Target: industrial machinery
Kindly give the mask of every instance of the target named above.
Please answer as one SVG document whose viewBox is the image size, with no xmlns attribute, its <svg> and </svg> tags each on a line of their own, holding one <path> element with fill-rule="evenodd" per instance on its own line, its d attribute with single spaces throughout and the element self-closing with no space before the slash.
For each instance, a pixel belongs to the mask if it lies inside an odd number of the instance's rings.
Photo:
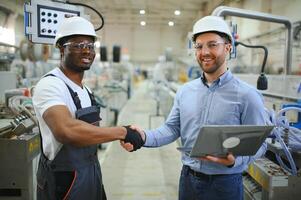
<svg viewBox="0 0 301 200">
<path fill-rule="evenodd" d="M 25 12 L 24 16 L 26 36 L 27 34 L 28 39 L 34 43 L 43 43 L 52 44 L 55 37 L 56 31 L 60 23 L 66 16 L 70 17 L 73 16 L 83 16 L 83 9 L 80 8 L 73 5 L 64 4 L 62 3 L 43 0 L 31 0 L 31 2 L 25 5 Z"/>
<path fill-rule="evenodd" d="M 16 57 L 16 52 L 20 49 L 17 46 L 4 44 L 0 44 L 1 48 L 0 55 L 0 78 L 1 82 L 0 91 L 0 160 L 0 200 L 15 199 L 23 199 L 30 200 L 34 199 L 35 189 L 35 169 L 37 165 L 38 155 L 40 151 L 40 140 L 36 122 L 33 115 L 30 110 L 31 104 L 31 98 L 22 95 L 28 95 L 30 91 L 23 89 L 15 89 L 18 84 L 17 75 L 11 68 L 13 61 Z M 12 47 L 15 51 L 10 51 Z"/>
<path fill-rule="evenodd" d="M 35 177 L 38 158 L 40 151 L 40 142 L 39 131 L 37 127 L 37 123 L 31 109 L 32 109 L 31 98 L 18 94 L 23 94 L 22 89 L 18 90 L 7 90 L 5 96 L 6 102 L 1 104 L 0 111 L 0 158 L 1 162 L 0 169 L 0 199 L 6 200 L 10 198 L 30 200 L 35 199 L 35 195 L 36 181 Z M 10 96 L 14 94 L 17 96 Z"/>
<path fill-rule="evenodd" d="M 287 108 L 285 103 L 284 108 L 280 110 L 276 116 L 272 114 L 271 117 L 272 123 L 276 125 L 276 128 L 271 136 L 267 141 L 268 146 L 268 150 L 264 158 L 257 160 L 249 166 L 249 168 L 245 174 L 244 179 L 245 195 L 247 199 L 295 199 L 296 196 L 300 195 L 300 184 L 301 148 L 301 130 L 294 126 L 301 122 L 300 116 L 294 119 L 295 122 L 289 123 L 287 119 L 290 116 L 284 116 L 288 111 L 293 110 L 301 114 L 300 104 L 290 104 Z"/>
</svg>

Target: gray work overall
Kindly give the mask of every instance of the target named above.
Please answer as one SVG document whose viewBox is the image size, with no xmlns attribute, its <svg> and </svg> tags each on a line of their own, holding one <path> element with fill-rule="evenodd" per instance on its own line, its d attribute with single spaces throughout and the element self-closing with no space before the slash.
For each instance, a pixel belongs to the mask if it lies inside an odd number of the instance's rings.
<svg viewBox="0 0 301 200">
<path fill-rule="evenodd" d="M 107 200 L 102 182 L 102 178 L 101 171 L 97 156 L 97 145 L 93 145 L 85 147 L 75 147 L 71 145 L 64 144 L 61 149 L 53 160 L 48 160 L 44 153 L 41 145 L 42 152 L 40 158 L 37 175 L 37 200 L 85 200 L 83 199 L 92 200 Z M 92 106 L 85 108 L 81 108 L 80 100 L 76 92 L 75 92 L 66 84 L 67 87 L 72 97 L 77 109 L 76 114 L 76 118 L 92 124 L 99 122 L 101 120 L 99 116 L 100 112 L 99 108 L 96 106 L 96 102 L 93 95 L 87 90 L 90 97 Z M 49 74 L 48 76 L 53 76 L 55 75 Z"/>
</svg>

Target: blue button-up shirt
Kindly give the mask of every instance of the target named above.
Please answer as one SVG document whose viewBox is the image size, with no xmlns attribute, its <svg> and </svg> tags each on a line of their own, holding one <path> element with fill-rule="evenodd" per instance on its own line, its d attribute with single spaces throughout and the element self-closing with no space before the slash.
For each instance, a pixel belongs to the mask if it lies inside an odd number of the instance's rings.
<svg viewBox="0 0 301 200">
<path fill-rule="evenodd" d="M 206 125 L 264 125 L 267 117 L 264 107 L 262 95 L 253 87 L 233 76 L 229 70 L 220 77 L 209 86 L 206 83 L 203 76 L 187 83 L 182 86 L 177 92 L 172 109 L 165 123 L 157 129 L 145 131 L 146 135 L 145 147 L 156 147 L 171 143 L 180 137 L 183 148 L 184 147 L 192 148 L 199 132 L 201 126 Z M 250 162 L 264 154 L 266 150 L 265 142 L 258 151 L 255 156 L 238 156 L 235 161 L 235 165 L 230 168 L 223 165 L 208 161 L 203 161 L 189 157 L 189 156 L 182 152 L 182 164 L 190 166 L 193 170 L 209 174 L 225 174 L 240 173 L 245 170 Z"/>
</svg>

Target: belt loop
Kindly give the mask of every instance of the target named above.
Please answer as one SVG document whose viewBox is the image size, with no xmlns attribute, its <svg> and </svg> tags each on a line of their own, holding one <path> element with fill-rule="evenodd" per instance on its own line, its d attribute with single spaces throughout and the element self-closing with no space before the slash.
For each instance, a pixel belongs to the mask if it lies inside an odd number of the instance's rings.
<svg viewBox="0 0 301 200">
<path fill-rule="evenodd" d="M 190 170 L 189 166 L 183 165 L 183 171 L 185 176 L 188 176 L 189 174 L 189 168 Z"/>
</svg>

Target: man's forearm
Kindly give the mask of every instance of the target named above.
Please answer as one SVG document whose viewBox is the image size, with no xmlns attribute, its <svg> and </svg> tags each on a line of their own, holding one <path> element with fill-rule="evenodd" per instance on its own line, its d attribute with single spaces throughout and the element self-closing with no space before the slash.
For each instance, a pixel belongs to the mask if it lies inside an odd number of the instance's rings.
<svg viewBox="0 0 301 200">
<path fill-rule="evenodd" d="M 69 144 L 80 147 L 85 146 L 103 143 L 112 141 L 117 140 L 121 140 L 125 138 L 126 134 L 126 129 L 123 127 L 97 127 L 88 123 L 78 120 L 74 120 L 72 124 L 67 125 L 62 129 L 60 134 L 55 134 L 58 141 L 64 144 Z"/>
</svg>

